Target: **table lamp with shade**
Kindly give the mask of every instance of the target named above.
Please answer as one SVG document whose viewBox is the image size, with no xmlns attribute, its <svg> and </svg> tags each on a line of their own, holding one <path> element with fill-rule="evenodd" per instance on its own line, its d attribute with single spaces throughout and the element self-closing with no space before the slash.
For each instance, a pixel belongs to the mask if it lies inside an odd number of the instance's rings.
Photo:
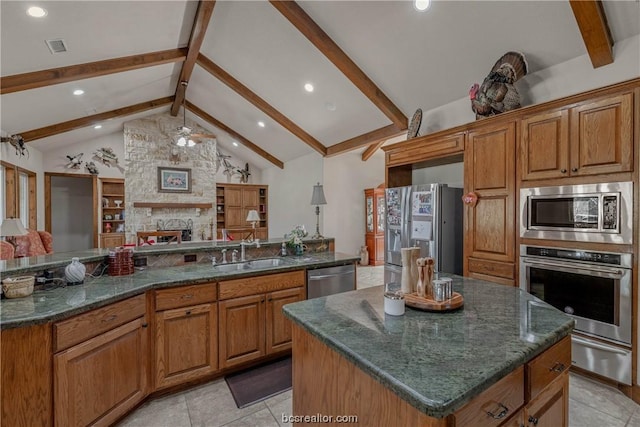
<svg viewBox="0 0 640 427">
<path fill-rule="evenodd" d="M 323 190 L 323 186 L 318 182 L 313 188 L 311 204 L 316 206 L 315 212 L 317 217 L 316 228 L 316 232 L 314 236 L 311 237 L 314 239 L 323 239 L 324 237 L 320 234 L 319 229 L 319 217 L 320 209 L 319 205 L 323 205 L 327 204 L 324 194 Z"/>
<path fill-rule="evenodd" d="M 6 218 L 0 225 L 0 236 L 6 238 L 6 241 L 16 247 L 15 236 L 22 236 L 28 234 L 28 232 L 23 225 L 21 220 L 18 218 Z"/>
<path fill-rule="evenodd" d="M 246 220 L 247 222 L 251 222 L 253 230 L 252 233 L 250 240 L 252 241 L 255 237 L 256 225 L 260 220 L 257 210 L 249 210 Z"/>
</svg>

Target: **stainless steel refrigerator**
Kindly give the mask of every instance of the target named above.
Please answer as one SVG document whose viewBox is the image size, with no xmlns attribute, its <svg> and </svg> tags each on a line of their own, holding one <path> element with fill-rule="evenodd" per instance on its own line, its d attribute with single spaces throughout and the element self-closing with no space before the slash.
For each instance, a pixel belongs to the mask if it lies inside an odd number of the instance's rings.
<svg viewBox="0 0 640 427">
<path fill-rule="evenodd" d="M 445 184 L 429 184 L 386 189 L 387 223 L 385 239 L 385 283 L 395 282 L 400 283 L 402 267 L 401 248 L 416 246 L 420 248 L 420 257 L 434 257 L 436 273 L 452 273 L 461 275 L 463 267 L 463 219 L 462 188 L 449 187 Z"/>
</svg>

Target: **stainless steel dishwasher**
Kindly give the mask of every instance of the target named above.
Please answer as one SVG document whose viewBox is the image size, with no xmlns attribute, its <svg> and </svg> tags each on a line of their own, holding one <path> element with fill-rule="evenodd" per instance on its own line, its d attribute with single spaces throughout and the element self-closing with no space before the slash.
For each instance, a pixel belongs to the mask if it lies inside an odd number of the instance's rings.
<svg viewBox="0 0 640 427">
<path fill-rule="evenodd" d="M 356 289 L 356 280 L 355 263 L 347 265 L 307 270 L 307 298 L 309 299 L 350 291 Z"/>
</svg>

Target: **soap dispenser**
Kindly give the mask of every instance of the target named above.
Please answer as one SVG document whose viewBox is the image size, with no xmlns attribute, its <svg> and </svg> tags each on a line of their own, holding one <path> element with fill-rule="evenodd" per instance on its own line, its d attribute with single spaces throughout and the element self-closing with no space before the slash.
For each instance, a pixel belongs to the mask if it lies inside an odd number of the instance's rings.
<svg viewBox="0 0 640 427">
<path fill-rule="evenodd" d="M 281 256 L 287 256 L 286 242 L 282 242 L 281 249 Z"/>
</svg>

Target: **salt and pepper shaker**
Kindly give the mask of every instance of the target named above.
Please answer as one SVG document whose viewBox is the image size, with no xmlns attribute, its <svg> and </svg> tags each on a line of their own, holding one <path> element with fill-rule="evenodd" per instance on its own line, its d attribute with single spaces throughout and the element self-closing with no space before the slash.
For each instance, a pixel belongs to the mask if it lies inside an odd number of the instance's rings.
<svg viewBox="0 0 640 427">
<path fill-rule="evenodd" d="M 418 271 L 417 293 L 419 297 L 431 299 L 433 295 L 432 285 L 434 274 L 434 262 L 433 258 L 425 257 L 427 258 L 419 258 L 416 260 L 416 264 Z"/>
</svg>

